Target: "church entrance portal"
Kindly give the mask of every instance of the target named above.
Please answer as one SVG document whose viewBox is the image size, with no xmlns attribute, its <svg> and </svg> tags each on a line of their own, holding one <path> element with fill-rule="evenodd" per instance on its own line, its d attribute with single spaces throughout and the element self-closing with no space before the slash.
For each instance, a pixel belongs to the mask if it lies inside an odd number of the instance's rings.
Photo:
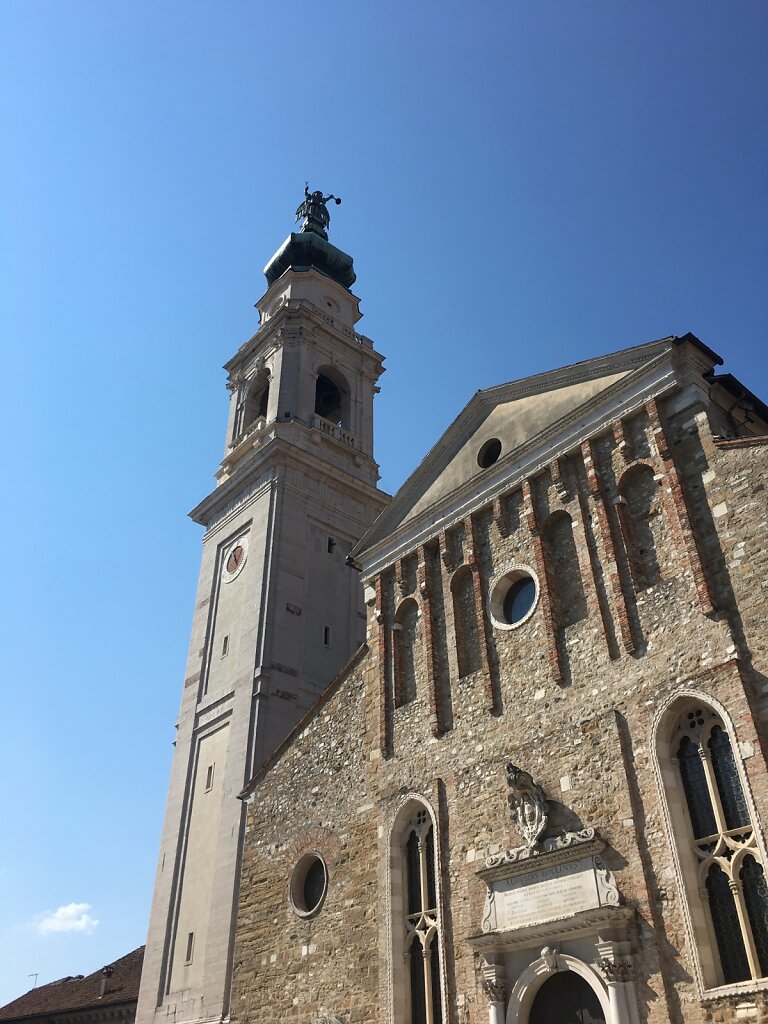
<svg viewBox="0 0 768 1024">
<path fill-rule="evenodd" d="M 529 1014 L 529 1024 L 606 1024 L 604 1015 L 596 994 L 583 978 L 571 971 L 561 971 L 546 981 L 535 997 Z"/>
</svg>

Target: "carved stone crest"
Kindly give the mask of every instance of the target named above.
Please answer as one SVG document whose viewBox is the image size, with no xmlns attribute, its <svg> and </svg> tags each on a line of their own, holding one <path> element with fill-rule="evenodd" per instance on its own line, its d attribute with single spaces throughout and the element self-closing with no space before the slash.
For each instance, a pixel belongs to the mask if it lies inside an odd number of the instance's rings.
<svg viewBox="0 0 768 1024">
<path fill-rule="evenodd" d="M 546 946 L 542 948 L 540 956 L 548 973 L 552 973 L 557 971 L 559 967 L 558 960 L 558 945 L 551 946 Z"/>
<path fill-rule="evenodd" d="M 548 817 L 548 805 L 543 789 L 532 779 L 531 775 L 510 762 L 506 769 L 507 780 L 510 790 L 508 801 L 517 830 L 523 839 L 527 848 L 531 849 L 537 846 L 539 837 L 547 825 Z"/>
</svg>

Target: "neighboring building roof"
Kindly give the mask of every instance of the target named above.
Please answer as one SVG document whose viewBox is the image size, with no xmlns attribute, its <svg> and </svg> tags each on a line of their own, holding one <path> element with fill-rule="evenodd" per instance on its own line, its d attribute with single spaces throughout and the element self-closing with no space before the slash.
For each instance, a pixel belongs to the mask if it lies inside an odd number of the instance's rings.
<svg viewBox="0 0 768 1024">
<path fill-rule="evenodd" d="M 109 965 L 113 974 L 105 976 L 103 967 L 87 976 L 66 977 L 35 988 L 0 1008 L 0 1021 L 10 1021 L 94 1009 L 137 1001 L 145 946 L 142 946 Z M 102 996 L 102 984 L 106 980 Z"/>
</svg>

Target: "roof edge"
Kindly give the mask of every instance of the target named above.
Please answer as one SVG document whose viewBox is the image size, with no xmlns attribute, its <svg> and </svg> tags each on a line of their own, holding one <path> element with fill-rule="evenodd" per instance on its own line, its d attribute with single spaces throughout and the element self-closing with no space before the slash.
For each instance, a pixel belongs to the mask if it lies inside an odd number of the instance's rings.
<svg viewBox="0 0 768 1024">
<path fill-rule="evenodd" d="M 267 772 L 279 761 L 283 754 L 292 744 L 300 732 L 304 730 L 309 723 L 341 685 L 344 680 L 370 650 L 368 643 L 364 642 L 331 681 L 328 686 L 291 730 L 286 737 L 259 768 L 239 794 L 238 799 L 245 800 L 251 795 Z"/>
</svg>

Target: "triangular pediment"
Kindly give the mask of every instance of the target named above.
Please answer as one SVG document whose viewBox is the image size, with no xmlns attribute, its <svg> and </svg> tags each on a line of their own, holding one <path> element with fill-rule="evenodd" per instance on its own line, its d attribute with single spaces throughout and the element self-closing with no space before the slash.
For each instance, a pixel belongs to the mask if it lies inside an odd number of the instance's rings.
<svg viewBox="0 0 768 1024">
<path fill-rule="evenodd" d="M 392 535 L 401 533 L 420 521 L 439 522 L 441 510 L 462 498 L 465 504 L 488 493 L 487 480 L 511 474 L 524 455 L 539 447 L 546 461 L 557 456 L 559 441 L 573 447 L 575 432 L 593 422 L 596 413 L 620 406 L 625 395 L 662 363 L 671 369 L 673 353 L 682 342 L 691 339 L 704 349 L 690 334 L 684 339 L 668 338 L 477 392 L 400 490 L 351 555 L 358 561 L 365 561 L 365 553 Z M 478 465 L 478 453 L 491 438 L 498 439 L 502 450 L 491 467 Z"/>
<path fill-rule="evenodd" d="M 577 383 L 538 390 L 531 394 L 515 394 L 514 385 L 502 385 L 490 404 L 486 403 L 467 437 L 458 440 L 458 447 L 448 457 L 440 472 L 428 483 L 424 481 L 426 488 L 414 503 L 401 521 L 405 522 L 441 500 L 474 476 L 482 476 L 485 471 L 477 462 L 482 447 L 496 438 L 502 444 L 500 457 L 519 448 L 608 388 L 631 372 L 626 369 Z"/>
</svg>

